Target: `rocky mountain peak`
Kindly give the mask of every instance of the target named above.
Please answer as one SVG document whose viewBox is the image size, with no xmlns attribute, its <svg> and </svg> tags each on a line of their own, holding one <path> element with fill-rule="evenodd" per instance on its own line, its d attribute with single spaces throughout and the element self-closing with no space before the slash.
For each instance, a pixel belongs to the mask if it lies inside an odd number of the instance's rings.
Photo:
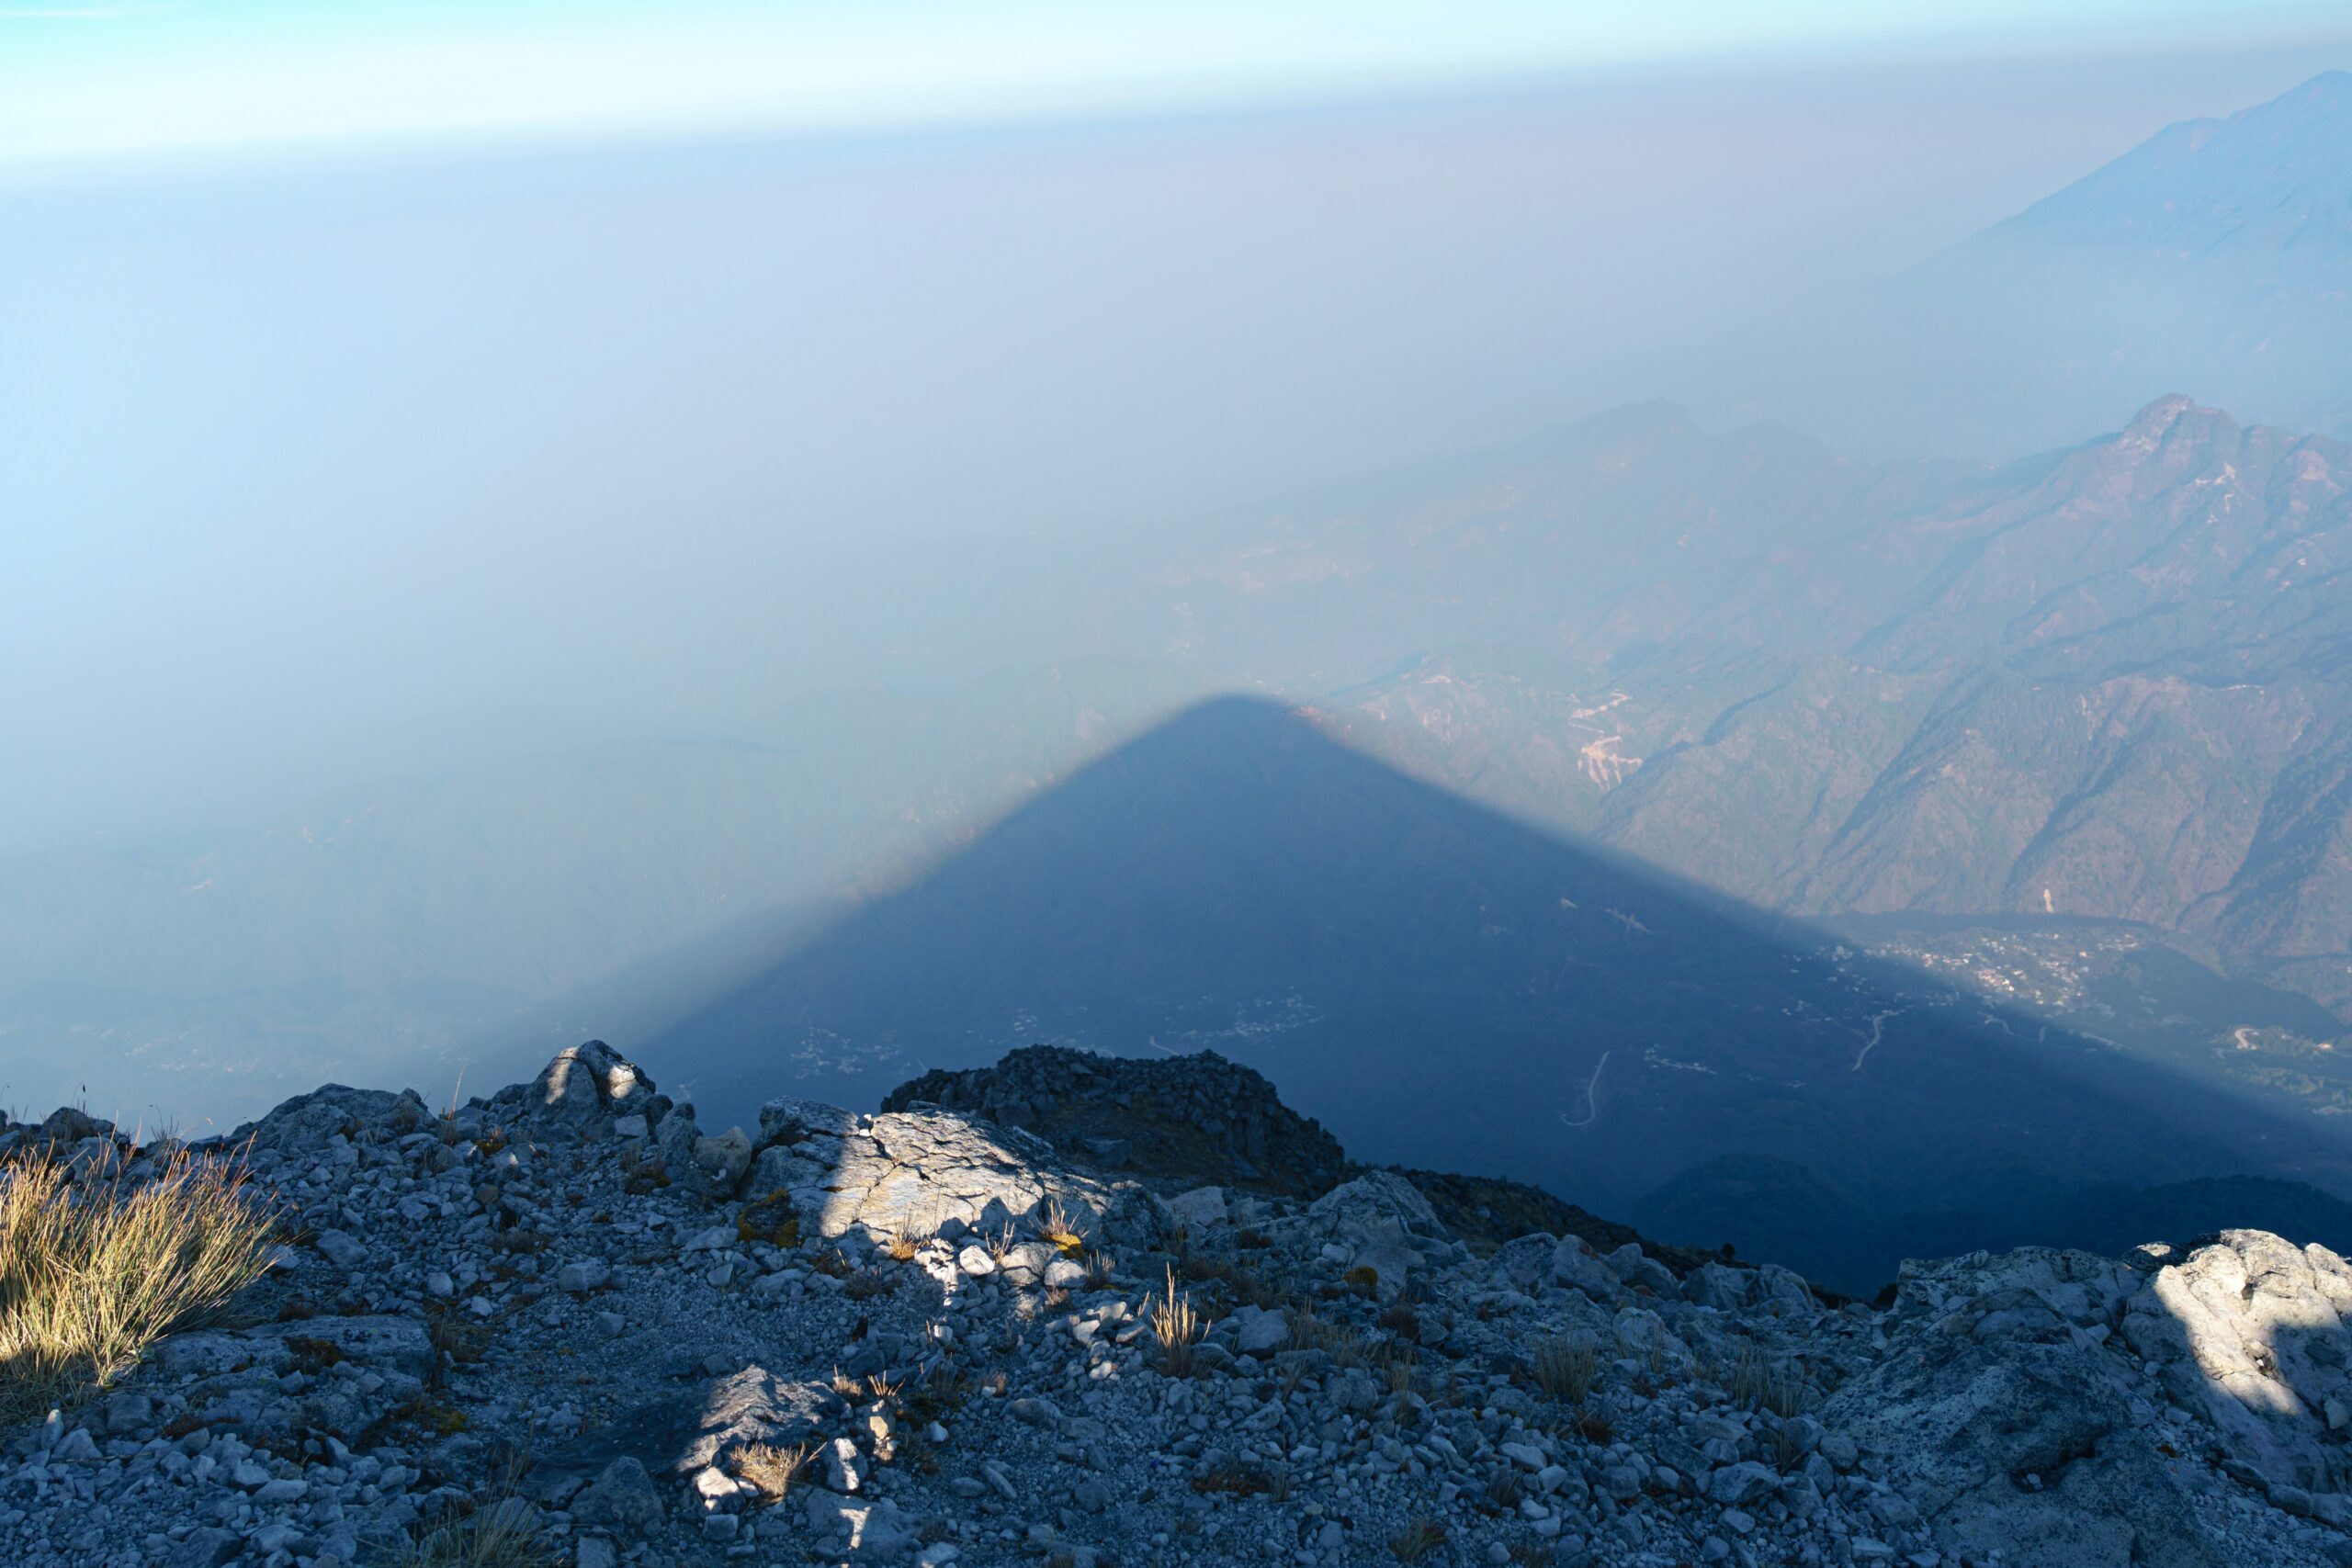
<svg viewBox="0 0 2352 1568">
<path fill-rule="evenodd" d="M 536 1078 L 435 1115 L 417 1095 L 329 1086 L 295 1099 L 233 1135 L 289 1237 L 269 1276 L 225 1323 L 172 1335 L 120 1382 L 0 1437 L 0 1554 L 13 1563 L 321 1567 L 386 1560 L 436 1529 L 478 1540 L 492 1523 L 552 1562 L 1273 1563 L 2060 1563 L 2104 1568 L 2349 1562 L 2352 1269 L 2329 1251 L 2245 1230 L 2111 1258 L 2040 1248 L 1906 1265 L 1886 1307 L 1832 1303 L 1785 1269 L 1683 1260 L 1540 1230 L 1472 1247 L 1406 1175 L 1356 1170 L 1313 1196 L 1268 1190 L 1267 1173 L 1315 1168 L 1334 1152 L 1236 1063 L 1118 1065 L 1033 1049 L 980 1074 L 928 1076 L 871 1115 L 797 1098 L 768 1101 L 752 1130 L 706 1131 L 637 1064 L 594 1042 L 561 1054 Z M 1061 1102 L 1159 1094 L 1177 1111 L 1139 1123 L 1202 1164 L 1179 1177 L 1080 1167 L 1037 1134 L 947 1100 L 969 1099 L 1083 1137 Z M 52 1147 L 87 1171 L 115 1158 L 135 1181 L 155 1158 L 102 1122 L 64 1115 L 0 1129 L 0 1159 Z M 1304 1141 L 1301 1161 L 1270 1146 L 1215 1183 L 1206 1118 L 1179 1089 L 1231 1086 L 1242 1123 Z M 1092 1077 L 1102 1094 L 1046 1094 Z"/>
<path fill-rule="evenodd" d="M 1158 1177 L 1314 1197 L 1339 1182 L 1347 1161 L 1340 1145 L 1320 1124 L 1288 1109 L 1264 1076 L 1210 1051 L 1151 1059 L 1116 1057 L 1046 1044 L 1012 1051 L 993 1066 L 957 1071 L 933 1070 L 894 1089 L 882 1102 L 886 1113 L 929 1104 L 1035 1132 L 1078 1158 Z"/>
<path fill-rule="evenodd" d="M 2186 416 L 2198 415 L 2226 420 L 2221 410 L 2199 409 L 2194 400 L 2184 394 L 2174 393 L 2154 400 L 2137 412 L 2123 428 L 2120 439 L 2126 443 L 2152 445 L 2167 435 Z"/>
</svg>

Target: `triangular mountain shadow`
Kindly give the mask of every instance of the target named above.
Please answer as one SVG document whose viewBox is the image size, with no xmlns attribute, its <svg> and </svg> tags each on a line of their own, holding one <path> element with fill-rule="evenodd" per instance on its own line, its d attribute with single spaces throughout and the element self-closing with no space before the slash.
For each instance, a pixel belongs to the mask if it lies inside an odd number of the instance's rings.
<svg viewBox="0 0 2352 1568">
<path fill-rule="evenodd" d="M 1271 703 L 1226 697 L 1191 708 L 1024 805 L 910 886 L 861 907 L 643 1047 L 692 1087 L 708 1124 L 746 1118 L 759 1099 L 786 1091 L 863 1107 L 921 1069 L 988 1065 L 1011 1047 L 1042 1039 L 1125 1055 L 1212 1047 L 1265 1071 L 1288 1102 L 1325 1122 L 1356 1158 L 1528 1179 L 1590 1209 L 1641 1220 L 1645 1194 L 1666 1188 L 1675 1214 L 1722 1224 L 1724 1233 L 1661 1239 L 1758 1247 L 1846 1288 L 1869 1288 L 1905 1249 L 1894 1216 L 1934 1211 L 1939 1240 L 2006 1226 L 2008 1239 L 2064 1240 L 2064 1196 L 2090 1184 L 2142 1186 L 2242 1173 L 2290 1177 L 2352 1192 L 2352 1162 L 2334 1138 L 2021 1018 L 1999 1019 L 1906 971 L 1859 965 L 1806 928 L 1766 919 L 1661 874 L 1551 837 L 1387 768 Z M 1872 1216 L 1868 1236 L 1796 1234 L 1742 1196 L 1793 1187 L 1817 1213 Z"/>
</svg>

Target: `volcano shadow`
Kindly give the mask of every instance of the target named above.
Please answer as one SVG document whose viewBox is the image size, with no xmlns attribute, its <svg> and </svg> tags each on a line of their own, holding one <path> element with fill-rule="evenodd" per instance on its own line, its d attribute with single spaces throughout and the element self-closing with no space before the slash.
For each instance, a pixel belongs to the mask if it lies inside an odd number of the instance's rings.
<svg viewBox="0 0 2352 1568">
<path fill-rule="evenodd" d="M 1273 704 L 1237 696 L 1196 705 L 1035 797 L 908 886 L 853 909 L 645 1043 L 691 1088 L 708 1125 L 749 1119 L 759 1100 L 786 1092 L 864 1107 L 922 1069 L 989 1065 L 1009 1048 L 1042 1040 L 1125 1055 L 1214 1048 L 1265 1072 L 1288 1102 L 1329 1125 L 1357 1159 L 1521 1179 L 1600 1213 L 1658 1216 L 1685 1232 L 1660 1237 L 1775 1258 L 1845 1288 L 1871 1288 L 1905 1252 L 2012 1239 L 2065 1241 L 2070 1194 L 2115 1191 L 2236 1175 L 2290 1179 L 2352 1192 L 2352 1159 L 2325 1132 L 2023 1018 L 2004 1020 L 1909 970 L 1861 964 L 1805 926 L 1766 917 L 1657 871 L 1548 835 L 1384 766 Z M 2352 1219 L 2332 1198 L 2293 1188 L 2303 1229 Z"/>
</svg>

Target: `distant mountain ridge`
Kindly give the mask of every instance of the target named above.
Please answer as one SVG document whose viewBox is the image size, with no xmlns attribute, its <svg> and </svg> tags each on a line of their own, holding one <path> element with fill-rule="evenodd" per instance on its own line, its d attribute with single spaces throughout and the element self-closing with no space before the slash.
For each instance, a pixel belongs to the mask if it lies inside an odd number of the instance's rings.
<svg viewBox="0 0 2352 1568">
<path fill-rule="evenodd" d="M 2203 118 L 2172 124 L 2132 152 L 1992 229 L 1988 236 L 2139 251 L 2177 259 L 2212 262 L 2243 255 L 2284 267 L 2341 265 L 2352 251 L 2352 73 L 2339 69 L 2318 75 L 2278 97 L 2222 118 Z"/>
<path fill-rule="evenodd" d="M 1861 499 L 1818 542 L 1749 554 L 1707 573 L 1645 584 L 1509 637 L 1448 649 L 1332 705 L 1338 731 L 1411 770 L 1776 908 L 1809 913 L 2057 912 L 2126 919 L 2199 934 L 2252 969 L 2290 974 L 2334 1003 L 2346 994 L 2312 969 L 2352 953 L 2352 863 L 2330 848 L 2346 829 L 2346 649 L 2352 648 L 2352 447 L 2256 427 L 2171 397 L 2152 404 L 2114 437 L 1963 483 L 1948 502 L 1882 508 Z M 1457 592 L 1416 535 L 1409 570 L 1430 598 Z"/>
<path fill-rule="evenodd" d="M 1930 384 L 1906 387 L 1925 409 L 1951 408 L 1962 399 L 2011 404 L 2011 417 L 1994 416 L 2003 445 L 2039 444 L 2100 424 L 2111 411 L 2168 386 L 2259 423 L 2352 437 L 2352 73 L 2336 70 L 2222 120 L 2194 120 L 2167 128 L 2133 151 L 1959 247 L 1926 269 L 1895 307 L 1918 318 L 1903 351 L 1924 355 L 1949 384 L 1940 397 Z"/>
<path fill-rule="evenodd" d="M 1936 454 L 1989 462 L 2077 444 L 2112 428 L 2126 412 L 2169 389 L 2256 424 L 2352 438 L 2352 73 L 2335 69 L 2228 117 L 2177 122 L 2023 209 L 1883 278 L 1684 347 L 1663 371 L 1649 358 L 1626 365 L 1629 381 L 1679 387 L 1739 417 L 1781 417 L 1828 437 L 1839 449 L 1885 458 Z"/>
</svg>

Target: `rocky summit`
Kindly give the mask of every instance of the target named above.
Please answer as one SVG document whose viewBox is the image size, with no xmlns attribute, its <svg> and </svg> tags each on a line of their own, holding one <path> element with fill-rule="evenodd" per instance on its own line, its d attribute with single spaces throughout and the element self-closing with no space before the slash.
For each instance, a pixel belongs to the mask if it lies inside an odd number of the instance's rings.
<svg viewBox="0 0 2352 1568">
<path fill-rule="evenodd" d="M 536 1079 L 437 1114 L 415 1094 L 321 1088 L 226 1138 L 280 1211 L 286 1245 L 226 1321 L 171 1335 L 116 1383 L 4 1435 L 0 1560 L 17 1564 L 346 1567 L 402 1557 L 446 1522 L 496 1519 L 559 1563 L 1264 1563 L 1871 1564 L 2194 1568 L 2352 1563 L 2352 1268 L 2326 1249 L 2244 1230 L 2111 1258 L 2039 1249 L 1908 1265 L 1877 1307 L 1825 1295 L 1785 1269 L 1573 1234 L 1457 1235 L 1411 1175 L 1351 1167 L 1325 1134 L 1263 1103 L 1245 1070 L 1213 1059 L 1126 1066 L 1066 1053 L 1023 1056 L 993 1077 L 924 1080 L 873 1116 L 797 1099 L 765 1104 L 755 1129 L 708 1130 L 620 1055 L 596 1043 L 561 1053 Z M 68 1112 L 0 1133 L 0 1157 L 54 1145 L 81 1171 L 125 1157 L 130 1180 L 156 1163 L 104 1123 Z"/>
</svg>

